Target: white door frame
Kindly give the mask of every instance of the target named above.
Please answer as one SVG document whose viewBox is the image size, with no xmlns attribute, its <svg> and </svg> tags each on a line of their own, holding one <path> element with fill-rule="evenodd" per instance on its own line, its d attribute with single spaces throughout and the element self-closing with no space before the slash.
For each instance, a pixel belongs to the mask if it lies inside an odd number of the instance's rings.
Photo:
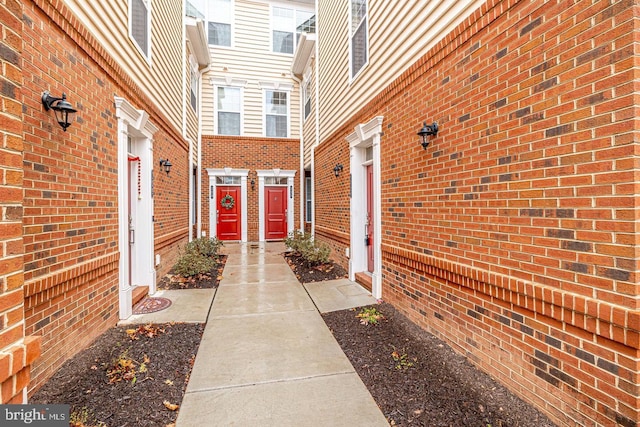
<svg viewBox="0 0 640 427">
<path fill-rule="evenodd" d="M 355 127 L 355 131 L 346 138 L 350 148 L 350 165 L 352 184 L 350 207 L 350 243 L 349 276 L 350 280 L 355 280 L 355 273 L 367 271 L 367 248 L 365 244 L 366 202 L 366 165 L 373 164 L 373 222 L 374 268 L 372 275 L 372 295 L 376 298 L 382 298 L 381 221 L 380 142 L 382 131 L 383 116 L 377 116 L 365 124 L 360 124 Z M 368 162 L 366 158 L 366 150 L 370 146 L 373 151 L 373 159 Z"/>
<path fill-rule="evenodd" d="M 294 202 L 294 178 L 296 174 L 297 170 L 283 170 L 275 168 L 268 170 L 256 170 L 259 183 L 258 191 L 259 197 L 259 241 L 261 242 L 265 241 L 265 201 L 264 197 L 265 177 L 287 177 L 287 182 L 288 197 L 287 202 L 287 236 L 294 231 L 294 213 L 295 209 Z"/>
<path fill-rule="evenodd" d="M 211 237 L 217 237 L 217 205 L 216 178 L 228 176 L 237 177 L 241 177 L 241 242 L 247 242 L 248 213 L 247 198 L 247 183 L 248 169 L 235 169 L 227 167 L 222 169 L 206 168 L 209 176 L 209 188 L 210 192 L 209 201 L 209 233 Z"/>
<path fill-rule="evenodd" d="M 149 291 L 152 295 L 156 289 L 156 273 L 154 261 L 154 239 L 153 218 L 154 206 L 152 190 L 153 170 L 153 136 L 159 129 L 150 122 L 148 113 L 137 109 L 124 98 L 115 97 L 116 117 L 118 121 L 118 241 L 120 255 L 119 264 L 119 319 L 125 319 L 132 315 L 132 290 L 137 285 L 149 286 Z M 135 231 L 135 243 L 130 246 L 129 240 L 128 196 L 129 186 L 129 154 L 139 157 L 138 167 L 140 168 L 140 192 L 136 191 L 133 210 L 135 214 L 133 220 Z M 129 252 L 134 261 L 135 268 L 131 269 L 129 258 Z M 128 147 L 130 137 L 132 141 L 130 154 Z M 130 284 L 129 275 L 130 268 L 132 276 Z"/>
</svg>

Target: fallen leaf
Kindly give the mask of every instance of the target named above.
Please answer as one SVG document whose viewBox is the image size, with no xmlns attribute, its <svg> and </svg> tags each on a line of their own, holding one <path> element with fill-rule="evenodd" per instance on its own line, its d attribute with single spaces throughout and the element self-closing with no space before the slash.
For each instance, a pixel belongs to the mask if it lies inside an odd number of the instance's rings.
<svg viewBox="0 0 640 427">
<path fill-rule="evenodd" d="M 174 411 L 178 409 L 179 407 L 179 405 L 170 403 L 170 402 L 166 400 L 164 401 L 163 402 L 164 406 L 168 409 L 172 411 Z"/>
<path fill-rule="evenodd" d="M 174 385 L 173 381 L 169 379 L 167 379 L 163 382 L 166 384 L 171 386 Z"/>
</svg>

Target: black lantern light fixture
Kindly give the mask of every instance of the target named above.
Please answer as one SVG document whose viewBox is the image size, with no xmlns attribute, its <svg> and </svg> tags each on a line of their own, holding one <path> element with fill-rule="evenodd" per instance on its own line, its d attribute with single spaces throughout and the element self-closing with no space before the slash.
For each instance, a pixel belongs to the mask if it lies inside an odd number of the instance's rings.
<svg viewBox="0 0 640 427">
<path fill-rule="evenodd" d="M 71 116 L 78 111 L 66 100 L 66 95 L 64 92 L 60 98 L 51 96 L 49 92 L 45 91 L 42 96 L 42 103 L 46 111 L 53 109 L 55 114 L 56 120 L 65 132 L 71 124 Z"/>
<path fill-rule="evenodd" d="M 343 169 L 343 165 L 341 164 L 336 164 L 336 165 L 333 169 L 335 177 L 338 177 L 342 171 Z"/>
<path fill-rule="evenodd" d="M 160 165 L 166 173 L 168 175 L 169 175 L 172 165 L 172 163 L 168 160 L 170 159 L 160 159 L 159 163 Z"/>
<path fill-rule="evenodd" d="M 436 136 L 439 130 L 437 122 L 433 122 L 431 125 L 427 125 L 426 122 L 423 122 L 423 126 L 421 130 L 416 134 L 421 136 L 421 142 L 422 146 L 425 150 L 429 144 L 430 140 L 429 141 L 429 136 Z"/>
</svg>

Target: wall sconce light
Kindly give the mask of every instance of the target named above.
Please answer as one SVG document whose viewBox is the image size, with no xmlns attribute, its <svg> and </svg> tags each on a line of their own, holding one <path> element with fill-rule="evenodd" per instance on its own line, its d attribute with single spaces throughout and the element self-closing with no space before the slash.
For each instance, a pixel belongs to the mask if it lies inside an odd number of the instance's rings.
<svg viewBox="0 0 640 427">
<path fill-rule="evenodd" d="M 168 160 L 170 159 L 160 159 L 159 163 L 161 168 L 163 168 L 167 175 L 169 175 L 172 165 L 172 163 Z"/>
<path fill-rule="evenodd" d="M 64 92 L 60 98 L 51 96 L 49 92 L 45 91 L 42 96 L 42 103 L 46 111 L 51 109 L 54 110 L 56 120 L 65 132 L 71 124 L 70 120 L 72 115 L 78 111 L 66 100 L 66 95 Z"/>
<path fill-rule="evenodd" d="M 251 183 L 251 189 L 254 190 L 255 188 L 255 179 L 251 179 L 250 185 Z"/>
<path fill-rule="evenodd" d="M 433 122 L 431 125 L 427 125 L 426 122 L 423 122 L 423 126 L 421 130 L 416 134 L 420 136 L 422 140 L 421 142 L 422 146 L 425 150 L 429 144 L 429 136 L 436 136 L 439 130 L 437 122 Z"/>
<path fill-rule="evenodd" d="M 336 165 L 333 169 L 336 178 L 337 177 L 338 177 L 342 171 L 343 169 L 343 165 L 341 164 L 336 164 Z"/>
</svg>

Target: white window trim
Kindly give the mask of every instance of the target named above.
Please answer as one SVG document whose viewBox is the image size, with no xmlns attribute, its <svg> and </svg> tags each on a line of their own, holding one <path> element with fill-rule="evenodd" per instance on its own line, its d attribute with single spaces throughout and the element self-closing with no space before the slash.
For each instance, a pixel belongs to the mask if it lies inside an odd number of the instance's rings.
<svg viewBox="0 0 640 427">
<path fill-rule="evenodd" d="M 244 128 L 244 89 L 247 83 L 247 80 L 237 79 L 231 77 L 219 78 L 211 78 L 210 82 L 213 86 L 213 94 L 214 100 L 213 99 L 214 114 L 214 135 L 219 135 L 218 130 L 218 120 L 217 116 L 218 112 L 217 103 L 217 91 L 218 87 L 225 87 L 240 88 L 240 135 L 237 136 L 244 136 L 245 133 Z"/>
<path fill-rule="evenodd" d="M 236 19 L 232 18 L 231 22 L 224 22 L 220 20 L 215 20 L 209 19 L 215 12 L 208 9 L 212 6 L 212 2 L 208 1 L 207 4 L 207 11 L 205 12 L 206 20 L 206 25 L 207 45 L 217 49 L 230 49 L 234 48 L 235 44 L 235 20 Z M 230 46 L 218 45 L 209 43 L 209 22 L 225 24 L 230 24 Z M 235 17 L 235 0 L 231 0 L 230 3 L 232 17 Z"/>
<path fill-rule="evenodd" d="M 369 0 L 366 0 L 367 4 L 367 9 L 364 18 L 366 22 L 365 30 L 366 34 L 366 49 L 367 59 L 365 62 L 355 75 L 352 75 L 353 49 L 352 18 L 352 0 L 349 0 L 349 68 L 350 84 L 356 80 L 363 72 L 367 67 L 369 63 L 370 59 L 369 25 Z"/>
<path fill-rule="evenodd" d="M 292 83 L 268 82 L 260 81 L 259 85 L 263 92 L 262 99 L 262 135 L 267 138 L 282 138 L 284 137 L 271 137 L 266 135 L 266 118 L 267 114 L 266 107 L 266 91 L 280 91 L 287 92 L 287 135 L 285 138 L 291 138 L 291 95 L 294 88 Z"/>
<path fill-rule="evenodd" d="M 152 58 L 152 36 L 151 38 L 152 30 L 152 18 L 151 20 L 152 13 L 151 4 L 151 0 L 142 0 L 145 5 L 147 9 L 147 39 L 148 53 L 145 53 L 139 45 L 137 41 L 133 36 L 132 31 L 133 10 L 133 6 L 132 4 L 133 0 L 128 0 L 128 33 L 129 37 L 136 49 L 149 64 L 151 64 Z"/>
<path fill-rule="evenodd" d="M 302 110 L 303 118 L 304 123 L 311 115 L 311 107 L 309 110 L 309 115 L 306 114 L 306 107 L 307 101 L 311 103 L 311 95 L 313 91 L 311 83 L 310 78 L 305 76 L 302 83 L 303 93 L 303 106 Z"/>
</svg>

